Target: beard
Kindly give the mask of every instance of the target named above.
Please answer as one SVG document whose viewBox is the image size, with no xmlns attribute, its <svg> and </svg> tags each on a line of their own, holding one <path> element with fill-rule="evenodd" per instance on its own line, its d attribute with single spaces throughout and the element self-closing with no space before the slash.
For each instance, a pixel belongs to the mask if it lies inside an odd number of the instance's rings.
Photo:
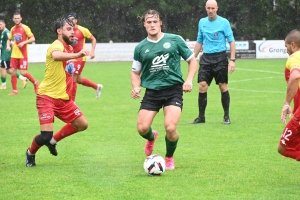
<svg viewBox="0 0 300 200">
<path fill-rule="evenodd" d="M 62 37 L 62 38 L 66 44 L 71 45 L 72 45 L 74 40 L 73 37 L 69 37 L 63 34 Z"/>
</svg>

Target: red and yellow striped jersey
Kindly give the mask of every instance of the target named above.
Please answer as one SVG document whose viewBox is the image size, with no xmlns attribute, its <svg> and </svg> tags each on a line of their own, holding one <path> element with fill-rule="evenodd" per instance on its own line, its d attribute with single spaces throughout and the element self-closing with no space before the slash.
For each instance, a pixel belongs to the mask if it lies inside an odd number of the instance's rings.
<svg viewBox="0 0 300 200">
<path fill-rule="evenodd" d="M 9 37 L 10 40 L 14 40 L 11 57 L 14 58 L 28 58 L 28 45 L 26 44 L 22 46 L 24 47 L 19 48 L 17 45 L 22 42 L 33 36 L 33 34 L 28 26 L 23 24 L 18 24 L 20 25 L 16 25 L 13 27 L 11 29 Z"/>
<path fill-rule="evenodd" d="M 59 40 L 55 40 L 50 46 L 47 51 L 46 58 L 46 65 L 44 78 L 39 86 L 38 93 L 40 95 L 46 95 L 51 97 L 57 99 L 69 100 L 71 95 L 72 85 L 73 84 L 72 75 L 75 71 L 74 64 L 74 60 L 62 61 L 55 61 L 52 56 L 52 52 L 57 51 L 72 53 L 74 48 Z"/>
<path fill-rule="evenodd" d="M 79 25 L 77 25 L 74 29 L 74 41 L 72 45 L 75 53 L 76 53 L 85 48 L 85 39 L 89 39 L 93 36 L 90 31 L 86 28 Z M 86 61 L 86 56 L 81 59 L 84 61 Z"/>
</svg>

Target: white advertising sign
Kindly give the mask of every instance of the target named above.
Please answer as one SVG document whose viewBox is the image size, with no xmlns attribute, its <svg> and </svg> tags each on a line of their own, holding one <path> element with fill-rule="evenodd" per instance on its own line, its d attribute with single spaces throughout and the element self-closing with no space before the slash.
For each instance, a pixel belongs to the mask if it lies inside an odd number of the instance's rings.
<svg viewBox="0 0 300 200">
<path fill-rule="evenodd" d="M 117 61 L 132 61 L 133 59 L 134 48 L 139 43 L 97 43 L 95 51 L 95 58 L 93 59 L 87 58 L 87 62 L 96 62 Z M 41 63 L 45 62 L 46 58 L 46 54 L 47 50 L 50 45 L 51 44 L 31 44 L 29 45 L 28 46 L 28 62 L 31 63 Z M 87 49 L 91 49 L 91 43 L 86 43 L 86 47 Z"/>
<path fill-rule="evenodd" d="M 235 44 L 236 50 L 248 50 L 249 48 L 249 42 L 247 41 L 235 41 Z M 228 50 L 230 50 L 230 46 L 228 42 L 226 42 L 227 51 Z"/>
<path fill-rule="evenodd" d="M 256 43 L 256 58 L 260 59 L 261 58 L 288 58 L 288 53 L 287 55 L 285 44 L 283 40 L 254 40 L 254 43 Z"/>
</svg>

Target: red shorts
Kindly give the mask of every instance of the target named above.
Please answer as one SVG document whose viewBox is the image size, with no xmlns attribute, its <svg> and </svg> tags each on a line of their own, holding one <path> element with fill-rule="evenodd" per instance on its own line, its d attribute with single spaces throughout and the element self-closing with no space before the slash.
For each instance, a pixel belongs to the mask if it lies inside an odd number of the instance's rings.
<svg viewBox="0 0 300 200">
<path fill-rule="evenodd" d="M 74 62 L 75 70 L 74 74 L 79 75 L 81 75 L 81 73 L 85 65 L 85 61 L 81 60 L 75 60 Z"/>
<path fill-rule="evenodd" d="M 15 69 L 22 70 L 28 70 L 28 58 L 11 58 L 10 61 L 10 67 Z"/>
<path fill-rule="evenodd" d="M 68 100 L 54 99 L 50 97 L 42 95 L 37 95 L 36 102 L 36 106 L 38 111 L 39 119 L 41 126 L 42 124 L 53 123 L 54 121 L 54 116 L 66 123 L 70 123 L 83 115 L 79 108 L 75 103 L 75 102 Z"/>
<path fill-rule="evenodd" d="M 294 114 L 294 115 L 290 121 L 288 123 L 284 129 L 282 133 L 282 135 L 280 139 L 280 145 L 285 148 L 287 149 L 294 150 L 300 150 L 300 109 L 298 108 Z"/>
</svg>

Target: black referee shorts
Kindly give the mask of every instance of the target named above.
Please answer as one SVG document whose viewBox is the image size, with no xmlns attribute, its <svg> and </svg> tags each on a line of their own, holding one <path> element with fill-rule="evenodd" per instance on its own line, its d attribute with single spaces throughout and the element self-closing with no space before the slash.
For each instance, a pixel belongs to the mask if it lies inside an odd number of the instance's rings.
<svg viewBox="0 0 300 200">
<path fill-rule="evenodd" d="M 198 71 L 198 83 L 204 81 L 209 85 L 211 84 L 213 78 L 214 78 L 217 85 L 220 83 L 228 83 L 228 58 L 225 50 L 224 52 L 209 54 L 204 53 L 200 59 L 200 67 Z"/>
</svg>

